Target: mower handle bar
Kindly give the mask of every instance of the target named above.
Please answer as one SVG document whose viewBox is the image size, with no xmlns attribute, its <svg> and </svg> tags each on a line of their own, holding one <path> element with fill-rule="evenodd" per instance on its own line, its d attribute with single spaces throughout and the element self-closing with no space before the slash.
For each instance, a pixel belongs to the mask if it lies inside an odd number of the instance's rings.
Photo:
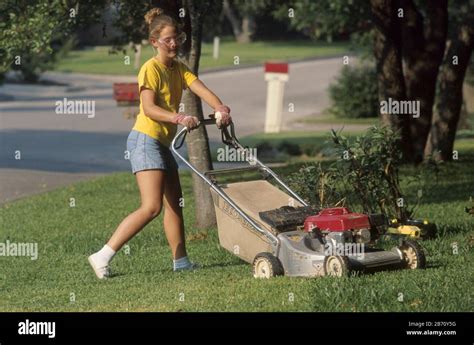
<svg viewBox="0 0 474 345">
<path fill-rule="evenodd" d="M 182 147 L 186 136 L 189 130 L 184 126 L 177 134 L 172 141 L 171 146 L 172 151 L 195 173 L 201 178 L 221 197 L 232 207 L 233 207 L 240 216 L 253 226 L 253 228 L 268 239 L 269 239 L 273 246 L 276 255 L 278 255 L 280 240 L 271 232 L 263 228 L 251 218 L 236 204 L 232 201 L 222 189 L 221 187 L 214 183 L 204 174 L 199 171 L 177 151 Z M 267 166 L 252 155 L 250 155 L 251 158 L 247 162 L 252 165 L 257 164 L 261 169 L 271 175 L 281 186 L 301 203 L 305 206 L 309 206 L 304 200 L 293 191 Z M 235 135 L 234 125 L 232 122 L 226 127 L 222 127 L 221 130 L 222 139 L 223 143 L 237 150 L 245 151 L 249 150 L 242 146 Z M 213 118 L 214 114 L 210 114 L 211 119 L 204 119 L 199 122 L 197 127 L 216 124 L 216 120 Z"/>
</svg>

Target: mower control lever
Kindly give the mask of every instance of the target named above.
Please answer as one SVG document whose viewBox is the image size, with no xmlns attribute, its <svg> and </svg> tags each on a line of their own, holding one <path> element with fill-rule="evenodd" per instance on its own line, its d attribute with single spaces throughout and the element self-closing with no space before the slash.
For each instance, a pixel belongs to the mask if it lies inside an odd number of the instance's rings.
<svg viewBox="0 0 474 345">
<path fill-rule="evenodd" d="M 221 132 L 222 142 L 227 145 L 236 149 L 243 148 L 236 137 L 235 132 L 234 125 L 232 122 L 227 126 L 221 128 Z M 199 121 L 198 126 L 204 125 L 204 126 L 208 125 L 217 124 L 215 119 L 214 114 L 210 114 L 208 119 L 204 119 Z M 174 149 L 180 149 L 184 143 L 188 131 L 185 131 L 181 137 L 181 139 Z M 230 134 L 228 129 L 230 126 Z"/>
</svg>

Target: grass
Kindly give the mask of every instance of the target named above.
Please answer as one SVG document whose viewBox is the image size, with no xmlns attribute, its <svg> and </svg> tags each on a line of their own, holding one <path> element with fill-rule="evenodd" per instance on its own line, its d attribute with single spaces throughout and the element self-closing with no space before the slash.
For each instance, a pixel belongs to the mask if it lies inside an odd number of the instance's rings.
<svg viewBox="0 0 474 345">
<path fill-rule="evenodd" d="M 254 146 L 260 142 L 264 141 L 276 145 L 283 141 L 291 141 L 292 143 L 300 145 L 308 143 L 313 143 L 317 144 L 324 145 L 325 141 L 330 138 L 329 132 L 318 132 L 296 131 L 284 131 L 286 132 L 274 133 L 260 133 L 243 137 L 239 140 L 242 144 L 247 145 Z"/>
<path fill-rule="evenodd" d="M 418 214 L 438 223 L 440 238 L 422 242 L 427 252 L 428 266 L 426 270 L 381 272 L 345 279 L 326 277 L 312 279 L 280 277 L 269 280 L 256 280 L 251 275 L 251 267 L 219 247 L 215 228 L 200 230 L 193 228 L 195 204 L 193 200 L 190 173 L 181 173 L 185 202 L 184 212 L 187 226 L 188 251 L 191 257 L 204 267 L 196 272 L 172 273 L 171 268 L 171 256 L 163 233 L 161 217 L 151 223 L 129 243 L 131 253 L 119 252 L 113 262 L 114 278 L 107 281 L 98 281 L 86 261 L 87 255 L 100 248 L 121 220 L 139 205 L 138 189 L 131 173 L 118 173 L 2 205 L 0 209 L 1 222 L 0 242 L 38 242 L 39 258 L 35 262 L 26 257 L 0 257 L 0 311 L 370 311 L 473 311 L 472 284 L 474 280 L 472 242 L 473 218 L 463 211 L 468 205 L 474 183 L 474 140 L 462 139 L 457 142 L 460 161 L 442 165 L 438 181 L 428 181 L 431 190 Z M 280 171 L 283 177 L 301 165 L 289 165 Z M 71 196 L 76 199 L 76 207 L 68 207 Z M 453 254 L 453 242 L 458 244 L 458 255 Z M 412 169 L 404 169 L 404 177 L 413 173 Z M 398 301 L 399 293 L 403 293 L 403 302 Z M 289 301 L 290 292 L 295 297 L 293 302 Z M 308 134 L 300 140 L 311 140 Z"/>
<path fill-rule="evenodd" d="M 200 71 L 208 69 L 224 67 L 231 67 L 235 65 L 234 57 L 239 56 L 239 65 L 246 65 L 260 63 L 269 60 L 288 60 L 329 56 L 347 53 L 349 49 L 349 43 L 332 43 L 304 41 L 263 41 L 241 44 L 227 40 L 221 41 L 219 60 L 214 60 L 212 56 L 213 47 L 212 43 L 203 43 L 200 62 Z M 134 51 L 129 49 L 126 54 L 130 56 L 130 65 L 124 65 L 124 54 L 109 54 L 109 46 L 98 46 L 87 49 L 71 51 L 67 57 L 59 61 L 55 70 L 61 72 L 130 75 L 136 75 L 138 71 L 133 68 L 134 60 Z M 150 45 L 143 48 L 141 64 L 153 56 L 153 50 Z"/>
<path fill-rule="evenodd" d="M 331 139 L 328 131 L 320 131 L 291 131 L 272 134 L 259 133 L 241 138 L 240 140 L 245 146 L 254 147 L 263 143 L 267 143 L 273 147 L 277 147 L 283 142 L 287 142 L 298 145 L 304 154 L 298 157 L 287 155 L 278 155 L 269 160 L 278 162 L 285 161 L 295 162 L 316 160 L 332 155 L 332 153 L 327 144 Z M 357 135 L 365 131 L 367 127 L 381 125 L 379 118 L 344 118 L 336 117 L 325 110 L 321 116 L 310 116 L 299 119 L 300 122 L 312 125 L 322 124 L 333 125 L 335 129 L 343 128 L 344 135 L 349 137 Z M 460 139 L 474 139 L 474 113 L 469 113 L 466 122 L 468 129 L 459 129 L 456 134 L 457 144 L 462 149 L 464 144 L 470 141 L 463 141 Z M 350 126 L 352 125 L 361 125 L 359 126 Z"/>
<path fill-rule="evenodd" d="M 259 133 L 239 138 L 239 141 L 245 146 L 252 148 L 257 148 L 258 155 L 268 162 L 281 162 L 292 163 L 305 162 L 324 159 L 333 154 L 329 144 L 332 140 L 329 131 L 321 131 L 317 132 L 311 131 L 286 131 L 278 133 Z M 290 144 L 298 147 L 301 153 L 300 155 L 292 154 L 280 146 Z M 344 130 L 345 136 L 350 137 L 354 136 L 363 131 L 348 131 Z M 262 145 L 275 149 L 274 151 L 267 153 Z M 215 160 L 216 155 L 212 156 Z"/>
<path fill-rule="evenodd" d="M 380 125 L 379 117 L 369 118 L 345 118 L 337 117 L 328 113 L 324 113 L 320 116 L 309 116 L 299 119 L 299 122 L 310 124 L 338 124 L 345 125 L 349 124 L 362 125 Z"/>
<path fill-rule="evenodd" d="M 351 125 L 380 125 L 379 117 L 364 118 L 337 117 L 332 114 L 326 108 L 321 115 L 314 114 L 298 119 L 298 122 L 314 125 L 318 124 Z M 457 138 L 470 138 L 474 137 L 472 128 L 474 128 L 474 113 L 470 112 L 467 116 L 466 124 L 470 129 L 461 129 L 457 131 Z"/>
<path fill-rule="evenodd" d="M 250 148 L 257 148 L 258 155 L 267 162 L 275 163 L 278 162 L 293 163 L 313 160 L 317 158 L 320 159 L 324 155 L 329 153 L 325 149 L 330 138 L 330 132 L 288 131 L 277 133 L 258 133 L 238 138 L 241 144 Z M 311 152 L 310 155 L 305 154 L 301 156 L 294 156 L 284 153 L 275 154 L 275 152 L 267 154 L 258 146 L 264 144 L 272 148 L 277 149 L 281 143 L 291 143 L 298 146 L 302 152 Z M 213 161 L 217 161 L 217 150 L 211 150 L 211 156 Z M 354 135 L 356 132 L 350 132 L 348 136 Z M 219 148 L 223 148 L 225 144 L 219 144 Z"/>
</svg>

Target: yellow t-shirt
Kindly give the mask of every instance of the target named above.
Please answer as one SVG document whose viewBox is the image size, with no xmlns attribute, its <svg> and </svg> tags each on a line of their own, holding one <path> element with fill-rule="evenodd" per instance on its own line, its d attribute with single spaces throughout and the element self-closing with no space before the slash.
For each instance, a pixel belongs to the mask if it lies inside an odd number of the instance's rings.
<svg viewBox="0 0 474 345">
<path fill-rule="evenodd" d="M 143 64 L 138 75 L 138 82 L 139 92 L 144 87 L 155 91 L 155 104 L 160 107 L 172 112 L 178 112 L 179 104 L 181 100 L 183 90 L 190 86 L 192 82 L 196 80 L 196 76 L 184 63 L 174 60 L 172 67 L 167 67 L 155 58 L 152 58 Z M 147 116 L 144 112 L 140 94 L 140 111 L 137 117 L 133 129 L 146 134 L 158 140 L 168 148 L 177 131 L 177 125 L 167 122 L 156 121 Z"/>
</svg>

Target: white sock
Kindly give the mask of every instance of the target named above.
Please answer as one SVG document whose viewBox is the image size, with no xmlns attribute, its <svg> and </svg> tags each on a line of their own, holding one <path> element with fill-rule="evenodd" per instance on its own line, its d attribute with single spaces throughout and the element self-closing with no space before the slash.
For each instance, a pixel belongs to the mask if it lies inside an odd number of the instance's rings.
<svg viewBox="0 0 474 345">
<path fill-rule="evenodd" d="M 106 244 L 102 249 L 94 254 L 95 259 L 97 263 L 98 264 L 102 267 L 107 266 L 115 254 L 116 252 L 110 247 Z"/>
<path fill-rule="evenodd" d="M 185 256 L 176 260 L 173 260 L 173 268 L 174 270 L 186 268 L 192 265 L 187 256 Z"/>
</svg>

